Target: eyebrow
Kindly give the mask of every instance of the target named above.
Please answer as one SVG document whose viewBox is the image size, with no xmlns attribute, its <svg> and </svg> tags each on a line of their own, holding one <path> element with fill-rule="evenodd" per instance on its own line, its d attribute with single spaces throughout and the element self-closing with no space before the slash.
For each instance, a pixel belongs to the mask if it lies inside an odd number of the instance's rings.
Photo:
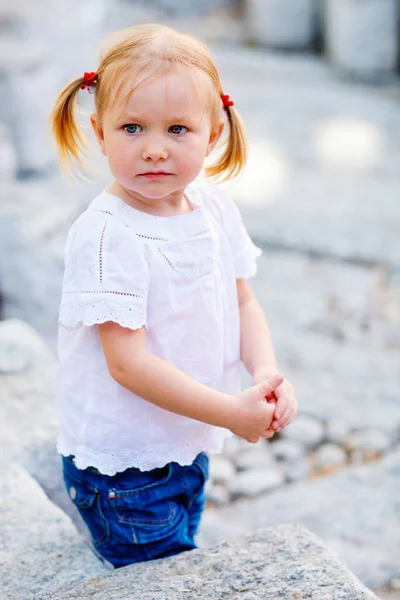
<svg viewBox="0 0 400 600">
<path fill-rule="evenodd" d="M 117 117 L 121 120 L 125 120 L 134 123 L 139 122 L 145 120 L 142 116 L 126 113 L 122 113 Z M 179 123 L 184 121 L 189 122 L 193 122 L 193 118 L 188 115 L 176 115 L 172 117 L 165 120 L 171 123 Z"/>
</svg>

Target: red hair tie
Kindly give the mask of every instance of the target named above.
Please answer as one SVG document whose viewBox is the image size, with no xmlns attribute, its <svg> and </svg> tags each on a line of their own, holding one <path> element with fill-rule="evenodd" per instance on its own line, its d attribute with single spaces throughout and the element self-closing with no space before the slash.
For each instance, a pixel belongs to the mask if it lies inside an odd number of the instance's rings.
<svg viewBox="0 0 400 600">
<path fill-rule="evenodd" d="M 93 86 L 96 82 L 96 74 L 95 72 L 91 72 L 89 73 L 85 72 L 84 75 L 84 82 L 85 83 L 81 84 L 80 88 L 83 89 L 87 88 L 90 94 L 91 93 L 90 86 Z"/>
<path fill-rule="evenodd" d="M 222 95 L 221 98 L 223 103 L 223 107 L 225 108 L 230 106 L 234 106 L 234 102 L 230 97 L 229 95 Z"/>
</svg>

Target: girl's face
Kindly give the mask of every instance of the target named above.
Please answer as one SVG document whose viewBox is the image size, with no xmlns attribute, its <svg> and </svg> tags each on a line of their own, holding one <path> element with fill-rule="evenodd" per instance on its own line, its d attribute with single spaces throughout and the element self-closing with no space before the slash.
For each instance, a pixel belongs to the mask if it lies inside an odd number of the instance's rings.
<svg viewBox="0 0 400 600">
<path fill-rule="evenodd" d="M 150 79 L 137 87 L 130 96 L 125 106 L 125 99 L 131 89 L 131 82 L 127 82 L 121 89 L 115 104 L 104 112 L 101 123 L 96 119 L 96 115 L 92 115 L 91 119 L 102 153 L 107 156 L 111 172 L 118 183 L 128 192 L 141 197 L 156 200 L 183 192 L 185 187 L 200 173 L 205 158 L 215 146 L 222 132 L 223 119 L 216 129 L 212 130 L 209 113 L 206 107 L 205 93 L 196 93 L 190 77 L 178 71 L 173 71 L 154 79 Z"/>
</svg>

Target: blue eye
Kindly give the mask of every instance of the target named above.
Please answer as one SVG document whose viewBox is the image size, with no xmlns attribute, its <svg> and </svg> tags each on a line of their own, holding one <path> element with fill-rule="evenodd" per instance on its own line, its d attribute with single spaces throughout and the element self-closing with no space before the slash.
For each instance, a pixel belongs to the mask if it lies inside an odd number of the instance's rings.
<svg viewBox="0 0 400 600">
<path fill-rule="evenodd" d="M 176 135 L 179 135 L 189 130 L 185 127 L 180 125 L 174 125 L 169 128 L 169 130 L 170 132 Z M 183 130 L 185 131 L 182 131 Z"/>
<path fill-rule="evenodd" d="M 138 133 L 140 126 L 136 124 L 129 124 L 124 126 L 124 130 L 128 133 L 131 134 Z"/>
</svg>

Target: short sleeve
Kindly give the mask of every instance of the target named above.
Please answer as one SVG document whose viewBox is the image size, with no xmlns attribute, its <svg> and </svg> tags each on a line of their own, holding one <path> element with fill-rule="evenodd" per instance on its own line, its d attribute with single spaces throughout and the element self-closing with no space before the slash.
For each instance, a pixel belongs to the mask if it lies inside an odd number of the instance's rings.
<svg viewBox="0 0 400 600">
<path fill-rule="evenodd" d="M 75 222 L 69 232 L 65 248 L 65 264 L 59 322 L 67 328 L 74 328 L 83 325 L 87 326 L 112 321 L 131 329 L 137 329 L 143 326 L 147 327 L 147 299 L 149 284 L 149 270 L 142 245 L 133 228 L 121 221 L 118 217 L 97 211 L 86 211 Z"/>
<path fill-rule="evenodd" d="M 229 194 L 218 187 L 216 199 L 222 220 L 222 225 L 229 240 L 234 260 L 235 274 L 237 278 L 249 278 L 253 276 L 257 273 L 257 258 L 262 255 L 262 250 L 254 244 L 245 226 L 239 209 Z"/>
</svg>

